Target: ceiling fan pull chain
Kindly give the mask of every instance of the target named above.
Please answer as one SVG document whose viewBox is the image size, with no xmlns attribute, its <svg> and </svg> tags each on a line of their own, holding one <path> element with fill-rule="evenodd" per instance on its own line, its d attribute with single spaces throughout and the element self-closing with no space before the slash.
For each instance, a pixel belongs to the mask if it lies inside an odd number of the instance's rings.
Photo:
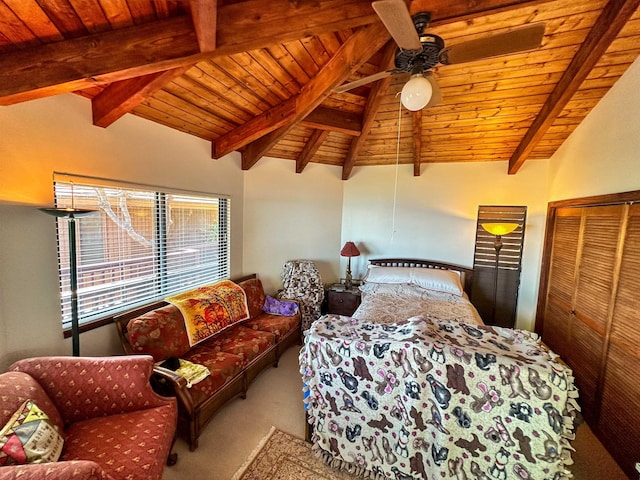
<svg viewBox="0 0 640 480">
<path fill-rule="evenodd" d="M 392 216 L 392 229 L 390 241 L 390 245 L 392 245 L 394 240 L 395 230 L 396 209 L 397 191 L 398 178 L 399 160 L 400 139 L 401 135 L 402 102 L 399 97 L 398 120 L 397 142 L 396 147 L 396 161 L 395 170 L 394 191 L 393 203 Z M 397 97 L 401 96 L 399 92 L 396 96 Z"/>
</svg>

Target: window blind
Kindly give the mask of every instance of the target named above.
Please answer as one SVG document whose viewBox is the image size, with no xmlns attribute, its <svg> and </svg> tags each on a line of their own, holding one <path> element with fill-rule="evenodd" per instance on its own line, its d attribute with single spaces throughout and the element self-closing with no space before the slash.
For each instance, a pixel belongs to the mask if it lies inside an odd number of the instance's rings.
<svg viewBox="0 0 640 480">
<path fill-rule="evenodd" d="M 170 193 L 144 188 L 72 183 L 56 181 L 54 187 L 56 207 L 72 206 L 97 210 L 96 214 L 76 220 L 77 235 L 76 250 L 78 277 L 78 316 L 81 325 L 138 305 L 161 299 L 173 293 L 211 283 L 229 276 L 230 239 L 229 234 L 230 200 L 223 197 Z M 71 301 L 67 220 L 58 217 L 57 230 L 61 306 L 63 328 L 71 328 Z"/>
</svg>

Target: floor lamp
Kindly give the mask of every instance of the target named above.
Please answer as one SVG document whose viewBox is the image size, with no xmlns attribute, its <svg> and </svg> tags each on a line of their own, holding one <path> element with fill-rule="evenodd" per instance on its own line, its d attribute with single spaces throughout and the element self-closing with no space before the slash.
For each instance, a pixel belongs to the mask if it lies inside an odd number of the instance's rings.
<svg viewBox="0 0 640 480">
<path fill-rule="evenodd" d="M 494 247 L 496 255 L 495 256 L 495 269 L 494 280 L 493 303 L 492 319 L 494 324 L 496 319 L 498 279 L 499 267 L 499 259 L 500 251 L 503 247 L 502 236 L 512 232 L 520 225 L 516 223 L 484 223 L 480 226 L 487 232 L 495 236 Z"/>
<path fill-rule="evenodd" d="M 72 328 L 71 331 L 73 356 L 79 356 L 79 333 L 78 300 L 77 293 L 78 285 L 77 270 L 76 247 L 76 219 L 96 213 L 98 210 L 78 209 L 73 207 L 73 191 L 72 194 L 72 208 L 42 208 L 41 211 L 55 217 L 67 219 L 68 223 L 69 251 L 70 275 Z"/>
</svg>

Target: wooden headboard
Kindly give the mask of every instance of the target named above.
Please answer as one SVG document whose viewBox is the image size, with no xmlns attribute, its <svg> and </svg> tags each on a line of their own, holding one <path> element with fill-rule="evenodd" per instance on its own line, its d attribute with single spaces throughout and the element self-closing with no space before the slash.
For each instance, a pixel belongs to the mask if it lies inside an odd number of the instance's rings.
<svg viewBox="0 0 640 480">
<path fill-rule="evenodd" d="M 428 260 L 418 259 L 388 258 L 383 259 L 369 259 L 370 264 L 378 266 L 403 267 L 429 268 L 436 269 L 443 269 L 455 271 L 460 273 L 463 286 L 465 292 L 470 298 L 473 281 L 473 269 L 454 264 L 440 262 Z"/>
</svg>

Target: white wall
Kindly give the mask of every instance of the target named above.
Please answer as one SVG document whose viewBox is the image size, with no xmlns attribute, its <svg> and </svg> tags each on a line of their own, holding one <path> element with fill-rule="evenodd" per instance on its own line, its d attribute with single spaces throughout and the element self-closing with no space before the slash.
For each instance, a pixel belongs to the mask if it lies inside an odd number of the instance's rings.
<svg viewBox="0 0 640 480">
<path fill-rule="evenodd" d="M 640 58 L 638 58 L 566 141 L 551 159 L 550 174 L 550 200 L 558 200 L 629 191 L 640 189 Z"/>
<path fill-rule="evenodd" d="M 395 201 L 395 231 L 393 218 L 396 166 L 380 166 L 355 169 L 351 179 L 345 184 L 344 207 L 342 234 L 343 240 L 355 241 L 364 255 L 351 260 L 354 278 L 364 275 L 368 258 L 394 257 L 423 258 L 459 264 L 471 267 L 473 262 L 476 220 L 479 205 L 524 205 L 528 207 L 523 256 L 523 268 L 518 303 L 517 328 L 533 329 L 537 297 L 542 237 L 546 212 L 548 161 L 532 161 L 526 163 L 517 175 L 507 175 L 507 162 L 434 164 L 423 166 L 421 176 L 414 178 L 412 165 L 401 165 L 398 170 L 397 194 Z"/>
<path fill-rule="evenodd" d="M 265 291 L 272 294 L 282 287 L 281 274 L 283 265 L 287 260 L 300 259 L 314 260 L 324 283 L 332 283 L 339 278 L 338 268 L 342 222 L 343 182 L 341 178 L 342 168 L 310 163 L 301 174 L 295 173 L 295 162 L 265 157 L 245 173 L 243 269 L 247 273 L 258 273 L 263 282 Z"/>
<path fill-rule="evenodd" d="M 107 129 L 92 126 L 90 103 L 86 99 L 71 94 L 0 108 L 0 370 L 18 358 L 35 355 L 71 354 L 70 339 L 63 340 L 59 307 L 55 220 L 38 211 L 36 207 L 53 205 L 52 175 L 54 171 L 101 177 L 173 188 L 230 195 L 232 212 L 232 275 L 239 275 L 242 269 L 243 177 L 238 153 L 219 160 L 211 160 L 209 142 L 176 131 L 130 115 L 124 117 Z M 89 355 L 108 355 L 122 353 L 114 327 L 110 325 L 80 335 L 81 354 Z"/>
</svg>

